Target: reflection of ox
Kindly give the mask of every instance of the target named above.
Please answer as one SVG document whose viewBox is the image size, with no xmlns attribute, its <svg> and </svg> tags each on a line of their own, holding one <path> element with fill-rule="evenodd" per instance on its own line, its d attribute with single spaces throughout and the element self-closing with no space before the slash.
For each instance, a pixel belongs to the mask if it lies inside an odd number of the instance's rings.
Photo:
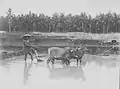
<svg viewBox="0 0 120 89">
<path fill-rule="evenodd" d="M 53 79 L 63 79 L 68 78 L 77 79 L 81 79 L 83 81 L 87 80 L 86 79 L 84 73 L 83 67 L 78 68 L 74 67 L 68 67 L 66 68 L 55 68 L 49 69 L 50 73 L 50 78 Z"/>
</svg>

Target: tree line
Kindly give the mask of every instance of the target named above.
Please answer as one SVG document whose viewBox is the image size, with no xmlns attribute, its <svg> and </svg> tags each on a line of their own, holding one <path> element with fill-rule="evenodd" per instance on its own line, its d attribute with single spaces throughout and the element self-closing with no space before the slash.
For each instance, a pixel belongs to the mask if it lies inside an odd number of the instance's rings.
<svg viewBox="0 0 120 89">
<path fill-rule="evenodd" d="M 94 17 L 93 17 L 90 15 L 88 15 L 84 12 L 82 12 L 78 15 L 72 15 L 71 13 L 66 15 L 63 13 L 55 13 L 51 16 L 48 16 L 42 13 L 38 14 L 30 12 L 26 14 L 20 14 L 18 15 L 12 14 L 12 10 L 10 9 L 9 8 L 7 16 L 1 16 L 0 19 L 0 30 L 5 31 L 9 31 L 9 28 L 11 32 L 29 32 L 33 31 L 40 32 L 77 32 L 94 33 L 113 33 L 120 32 L 120 15 L 116 13 L 112 12 L 105 13 L 107 14 L 101 13 L 99 14 Z"/>
</svg>

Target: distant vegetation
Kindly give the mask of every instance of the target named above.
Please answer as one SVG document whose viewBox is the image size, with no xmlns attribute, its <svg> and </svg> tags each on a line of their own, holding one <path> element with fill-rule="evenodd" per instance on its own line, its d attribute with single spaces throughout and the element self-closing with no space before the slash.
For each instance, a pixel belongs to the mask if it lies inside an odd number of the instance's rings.
<svg viewBox="0 0 120 89">
<path fill-rule="evenodd" d="M 87 15 L 85 12 L 78 15 L 74 15 L 70 14 L 66 15 L 63 13 L 57 14 L 59 13 L 54 13 L 51 17 L 41 13 L 39 15 L 31 12 L 27 13 L 29 14 L 22 15 L 24 14 L 16 15 L 13 14 L 11 9 L 9 9 L 8 12 L 7 16 L 1 16 L 0 19 L 0 30 L 3 31 L 9 31 L 10 29 L 10 32 L 30 32 L 34 31 L 39 32 L 77 32 L 94 33 L 116 33 L 120 32 L 120 15 L 115 13 L 110 12 L 106 13 L 107 14 L 101 13 L 99 14 L 94 17 L 90 16 L 92 15 Z"/>
</svg>

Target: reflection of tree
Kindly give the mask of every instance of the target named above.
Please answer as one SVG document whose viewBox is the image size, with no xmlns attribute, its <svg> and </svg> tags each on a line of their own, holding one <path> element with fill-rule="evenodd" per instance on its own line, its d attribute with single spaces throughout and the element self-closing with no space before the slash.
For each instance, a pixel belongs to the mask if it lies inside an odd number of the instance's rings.
<svg viewBox="0 0 120 89">
<path fill-rule="evenodd" d="M 24 83 L 25 85 L 27 81 L 30 74 L 29 75 L 29 71 L 32 66 L 32 61 L 29 65 L 26 61 L 25 63 L 24 68 Z"/>
</svg>

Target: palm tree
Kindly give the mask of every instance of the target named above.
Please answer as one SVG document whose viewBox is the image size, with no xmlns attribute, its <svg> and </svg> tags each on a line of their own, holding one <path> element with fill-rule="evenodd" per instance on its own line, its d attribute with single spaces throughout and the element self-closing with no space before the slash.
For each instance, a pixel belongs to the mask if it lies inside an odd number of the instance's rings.
<svg viewBox="0 0 120 89">
<path fill-rule="evenodd" d="M 12 14 L 12 10 L 13 9 L 9 8 L 7 14 L 9 26 L 9 32 L 11 32 L 11 26 Z"/>
</svg>

